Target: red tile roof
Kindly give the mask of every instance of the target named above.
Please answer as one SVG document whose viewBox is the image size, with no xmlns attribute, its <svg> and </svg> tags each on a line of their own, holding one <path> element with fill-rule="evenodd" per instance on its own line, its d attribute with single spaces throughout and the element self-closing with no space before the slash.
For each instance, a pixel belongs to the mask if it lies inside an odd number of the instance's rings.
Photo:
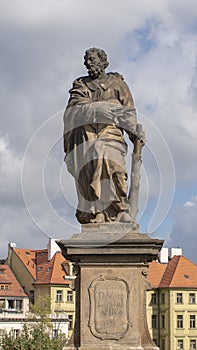
<svg viewBox="0 0 197 350">
<path fill-rule="evenodd" d="M 19 297 L 27 297 L 26 293 L 24 291 L 17 280 L 15 276 L 8 265 L 0 265 L 0 284 L 7 284 L 9 285 L 9 289 L 8 290 L 2 289 L 0 289 L 0 297 L 10 296 Z"/>
<path fill-rule="evenodd" d="M 34 279 L 36 278 L 36 271 L 35 256 L 36 252 L 35 250 L 23 249 L 17 248 L 13 248 L 13 250 L 22 262 Z"/>
<path fill-rule="evenodd" d="M 164 273 L 167 266 L 167 264 L 162 263 L 155 261 L 153 261 L 153 262 L 149 264 L 148 279 L 148 280 L 151 284 L 153 288 L 158 288 L 159 285 Z"/>
<path fill-rule="evenodd" d="M 158 262 L 153 262 L 149 265 L 150 271 L 148 277 L 149 282 L 151 283 L 154 288 L 193 288 L 197 288 L 197 265 L 192 262 L 184 256 L 175 256 L 166 264 L 162 264 Z"/>
<path fill-rule="evenodd" d="M 177 287 L 190 288 L 197 288 L 197 265 L 190 261 L 190 260 L 183 256 L 178 256 L 174 257 L 176 268 L 175 266 L 171 268 L 173 269 L 174 268 L 174 273 L 170 281 L 170 287 L 179 288 Z M 170 266 L 172 262 L 173 264 L 173 258 L 168 265 Z M 168 271 L 166 269 L 166 275 Z"/>
<path fill-rule="evenodd" d="M 24 265 L 35 280 L 34 284 L 70 284 L 70 281 L 65 279 L 66 272 L 64 268 L 63 269 L 63 264 L 67 264 L 67 261 L 60 252 L 57 252 L 49 262 L 48 257 L 48 249 L 38 250 L 31 250 L 25 249 L 13 248 L 18 257 L 20 258 Z"/>
<path fill-rule="evenodd" d="M 67 262 L 63 256 L 60 252 L 56 252 L 56 253 L 50 261 L 48 261 L 48 253 L 47 248 L 46 250 L 38 251 L 36 253 L 36 258 L 37 276 L 36 280 L 34 284 L 70 284 L 69 280 L 65 280 L 66 272 L 63 267 L 62 264 L 66 264 Z"/>
<path fill-rule="evenodd" d="M 174 256 L 169 262 L 166 268 L 165 274 L 163 276 L 160 282 L 159 287 L 170 287 L 171 283 L 171 281 L 176 271 L 176 268 L 180 257 L 178 256 Z"/>
<path fill-rule="evenodd" d="M 58 252 L 54 257 L 52 273 L 51 274 L 51 279 L 50 283 L 55 284 L 63 283 L 64 284 L 68 284 L 71 282 L 65 280 L 65 276 L 68 275 L 65 270 L 63 266 L 64 264 L 68 265 L 68 263 L 60 252 Z"/>
</svg>

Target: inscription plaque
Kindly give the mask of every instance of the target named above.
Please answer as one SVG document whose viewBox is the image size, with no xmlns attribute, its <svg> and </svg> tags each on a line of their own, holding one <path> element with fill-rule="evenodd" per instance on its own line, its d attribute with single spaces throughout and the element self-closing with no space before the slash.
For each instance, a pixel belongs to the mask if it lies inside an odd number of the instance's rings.
<svg viewBox="0 0 197 350">
<path fill-rule="evenodd" d="M 124 280 L 117 277 L 101 276 L 93 280 L 89 288 L 90 305 L 90 309 L 89 326 L 92 333 L 95 336 L 102 339 L 112 339 L 117 340 L 124 337 L 128 330 L 130 325 L 129 314 L 129 289 L 128 284 Z"/>
</svg>

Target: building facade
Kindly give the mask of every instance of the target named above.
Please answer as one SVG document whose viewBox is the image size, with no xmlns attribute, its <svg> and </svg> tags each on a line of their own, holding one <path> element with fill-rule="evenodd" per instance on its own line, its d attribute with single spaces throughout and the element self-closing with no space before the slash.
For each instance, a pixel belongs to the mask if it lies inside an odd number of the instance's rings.
<svg viewBox="0 0 197 350">
<path fill-rule="evenodd" d="M 197 266 L 182 255 L 182 251 L 179 249 L 172 250 L 169 258 L 167 248 L 163 248 L 160 255 L 159 259 L 150 263 L 149 269 L 148 280 L 152 286 L 151 290 L 147 291 L 147 318 L 149 330 L 152 338 L 161 350 L 178 350 L 183 349 L 188 350 L 197 349 Z M 15 325 L 11 319 L 10 327 L 17 330 L 22 320 L 24 314 L 28 309 L 28 296 L 31 304 L 38 301 L 40 297 L 50 296 L 51 316 L 53 320 L 53 333 L 57 336 L 59 329 L 65 333 L 67 328 L 68 336 L 70 337 L 74 328 L 75 310 L 75 292 L 74 288 L 75 280 L 72 269 L 72 264 L 63 257 L 59 248 L 53 240 L 51 240 L 47 249 L 37 250 L 20 249 L 12 245 L 9 248 L 9 252 L 7 262 L 17 278 L 21 285 L 20 290 L 22 294 L 19 296 L 13 295 L 6 298 L 7 289 L 9 284 L 7 283 L 8 279 L 1 280 L 0 288 L 0 315 L 5 318 L 8 326 L 9 315 L 15 311 Z M 5 276 L 2 272 L 0 267 L 0 277 Z M 4 267 L 7 265 L 0 265 Z"/>
<path fill-rule="evenodd" d="M 26 316 L 26 314 L 29 310 L 29 299 L 26 293 L 25 293 L 8 265 L 0 265 L 0 329 L 5 329 L 9 332 L 12 328 L 16 334 L 21 329 Z"/>
<path fill-rule="evenodd" d="M 147 308 L 148 324 L 152 339 L 153 339 L 160 348 L 160 350 L 193 349 L 197 349 L 197 266 L 185 257 L 179 252 L 179 255 L 174 255 L 170 257 L 169 261 L 155 261 L 150 264 L 150 269 L 148 279 L 154 288 L 147 292 Z"/>
<path fill-rule="evenodd" d="M 60 324 L 67 323 L 69 329 L 68 334 L 70 336 L 74 327 L 75 305 L 74 277 L 72 270 L 72 264 L 65 259 L 61 253 L 60 249 L 57 245 L 54 240 L 50 239 L 47 249 L 35 250 L 16 248 L 14 243 L 9 245 L 8 258 L 6 262 L 11 268 L 30 300 L 30 303 L 35 304 L 41 297 L 49 296 L 50 300 L 51 316 L 56 321 L 60 328 Z"/>
</svg>

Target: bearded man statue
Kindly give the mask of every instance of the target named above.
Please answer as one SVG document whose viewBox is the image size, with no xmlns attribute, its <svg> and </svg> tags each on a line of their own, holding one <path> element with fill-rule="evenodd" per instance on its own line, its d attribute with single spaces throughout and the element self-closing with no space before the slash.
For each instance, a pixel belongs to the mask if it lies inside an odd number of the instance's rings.
<svg viewBox="0 0 197 350">
<path fill-rule="evenodd" d="M 137 122 L 135 109 L 132 96 L 130 91 L 122 76 L 118 73 L 106 73 L 106 69 L 108 65 L 107 56 L 103 50 L 95 48 L 90 48 L 85 52 L 84 63 L 88 71 L 88 75 L 78 78 L 73 83 L 73 87 L 69 90 L 70 96 L 64 116 L 64 142 L 65 160 L 68 170 L 73 176 L 75 181 L 78 198 L 78 204 L 76 212 L 76 216 L 79 222 L 83 224 L 91 223 L 120 222 L 131 222 L 132 218 L 130 212 L 128 198 L 127 173 L 125 162 L 125 157 L 127 153 L 127 145 L 124 138 L 124 131 L 128 134 L 131 141 L 134 143 L 137 136 L 136 128 Z"/>
</svg>

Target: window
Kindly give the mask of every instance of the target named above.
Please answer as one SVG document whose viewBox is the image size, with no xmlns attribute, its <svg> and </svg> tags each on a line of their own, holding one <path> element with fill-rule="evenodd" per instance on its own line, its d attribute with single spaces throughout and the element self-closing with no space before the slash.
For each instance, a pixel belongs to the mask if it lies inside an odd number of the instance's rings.
<svg viewBox="0 0 197 350">
<path fill-rule="evenodd" d="M 58 336 L 58 329 L 53 329 L 53 338 L 57 338 Z"/>
<path fill-rule="evenodd" d="M 152 293 L 151 298 L 151 304 L 157 304 L 157 297 L 156 293 Z"/>
<path fill-rule="evenodd" d="M 190 315 L 190 328 L 195 328 L 196 326 L 196 324 L 195 315 Z"/>
<path fill-rule="evenodd" d="M 195 304 L 195 293 L 189 293 L 189 304 Z"/>
<path fill-rule="evenodd" d="M 177 328 L 183 328 L 183 315 L 177 315 Z"/>
<path fill-rule="evenodd" d="M 1 299 L 0 300 L 0 309 L 2 313 L 2 309 L 6 308 L 5 307 L 5 302 L 6 304 L 5 298 Z"/>
<path fill-rule="evenodd" d="M 18 329 L 14 329 L 13 332 L 14 330 L 14 334 L 15 338 L 20 334 L 20 330 Z"/>
<path fill-rule="evenodd" d="M 34 304 L 34 290 L 30 290 L 29 293 L 29 297 L 31 305 L 32 304 Z"/>
<path fill-rule="evenodd" d="M 72 329 L 73 327 L 73 315 L 68 315 L 69 323 L 69 329 Z"/>
<path fill-rule="evenodd" d="M 181 303 L 182 305 L 183 302 L 182 293 L 177 293 L 177 303 Z"/>
<path fill-rule="evenodd" d="M 62 290 L 57 290 L 56 293 L 56 302 L 62 302 L 62 298 L 63 300 L 62 296 L 63 296 Z"/>
<path fill-rule="evenodd" d="M 161 350 L 165 350 L 165 339 L 161 339 Z"/>
<path fill-rule="evenodd" d="M 14 304 L 14 300 L 10 299 L 12 300 L 8 300 L 8 309 L 14 309 L 15 308 Z"/>
<path fill-rule="evenodd" d="M 161 315 L 161 328 L 165 328 L 165 315 Z"/>
<path fill-rule="evenodd" d="M 7 284 L 0 284 L 0 289 L 3 290 L 9 290 L 9 285 Z"/>
<path fill-rule="evenodd" d="M 22 300 L 16 300 L 16 308 L 18 311 L 22 311 Z"/>
<path fill-rule="evenodd" d="M 67 291 L 67 302 L 72 302 L 73 300 L 73 292 L 71 291 Z"/>
<path fill-rule="evenodd" d="M 196 349 L 196 340 L 195 339 L 191 339 L 190 342 L 190 348 L 188 349 L 192 350 L 190 349 Z"/>
<path fill-rule="evenodd" d="M 165 304 L 165 293 L 161 293 L 161 304 Z"/>
<path fill-rule="evenodd" d="M 152 328 L 157 328 L 157 315 L 152 315 Z"/>
<path fill-rule="evenodd" d="M 183 340 L 182 339 L 178 339 L 177 342 L 177 348 L 178 350 L 183 349 Z"/>
</svg>

